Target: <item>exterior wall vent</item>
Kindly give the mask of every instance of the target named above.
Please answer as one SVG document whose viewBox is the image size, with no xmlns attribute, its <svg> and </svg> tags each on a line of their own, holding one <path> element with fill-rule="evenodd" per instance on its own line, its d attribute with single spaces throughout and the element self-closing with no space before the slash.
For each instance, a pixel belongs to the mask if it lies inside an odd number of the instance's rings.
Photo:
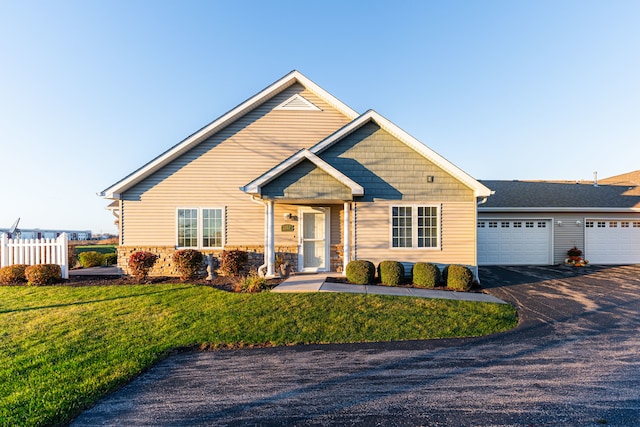
<svg viewBox="0 0 640 427">
<path fill-rule="evenodd" d="M 279 105 L 274 108 L 274 110 L 290 110 L 313 111 L 322 111 L 321 109 L 297 93 L 289 98 Z"/>
</svg>

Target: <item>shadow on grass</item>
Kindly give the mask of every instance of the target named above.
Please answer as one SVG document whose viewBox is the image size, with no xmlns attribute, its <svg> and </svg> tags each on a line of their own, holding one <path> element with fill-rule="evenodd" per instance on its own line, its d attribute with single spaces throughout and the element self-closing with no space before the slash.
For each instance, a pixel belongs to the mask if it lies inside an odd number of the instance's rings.
<svg viewBox="0 0 640 427">
<path fill-rule="evenodd" d="M 0 314 L 31 311 L 45 309 L 49 309 L 84 305 L 119 300 L 134 298 L 144 296 L 161 294 L 165 294 L 181 290 L 190 289 L 192 288 L 184 285 L 184 287 L 163 290 L 118 296 L 107 298 L 84 301 L 80 301 L 49 305 L 45 306 L 29 307 L 13 309 L 6 309 L 4 310 L 0 309 Z"/>
</svg>

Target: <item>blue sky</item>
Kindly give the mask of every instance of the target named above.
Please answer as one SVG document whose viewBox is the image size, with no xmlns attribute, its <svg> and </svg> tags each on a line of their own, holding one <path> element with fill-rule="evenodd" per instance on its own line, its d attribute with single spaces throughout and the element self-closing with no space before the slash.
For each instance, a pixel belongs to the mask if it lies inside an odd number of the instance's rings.
<svg viewBox="0 0 640 427">
<path fill-rule="evenodd" d="M 594 170 L 603 178 L 640 168 L 640 1 L 443 1 L 158 1 L 128 0 L 56 1 L 0 1 L 0 227 L 8 227 L 19 216 L 23 227 L 89 229 L 95 232 L 116 232 L 106 201 L 96 194 L 295 68 L 358 112 L 374 109 L 477 179 L 592 179 Z"/>
</svg>

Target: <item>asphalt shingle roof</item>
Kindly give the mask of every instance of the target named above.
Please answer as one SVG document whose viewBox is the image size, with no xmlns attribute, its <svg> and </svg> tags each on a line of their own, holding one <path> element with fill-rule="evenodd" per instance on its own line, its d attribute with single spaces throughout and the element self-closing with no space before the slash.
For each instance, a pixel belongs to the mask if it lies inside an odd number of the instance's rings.
<svg viewBox="0 0 640 427">
<path fill-rule="evenodd" d="M 640 208 L 640 187 L 625 185 L 601 185 L 595 186 L 591 183 L 548 182 L 544 181 L 506 181 L 480 180 L 483 184 L 495 192 L 484 204 L 480 205 L 479 209 L 492 208 L 560 208 L 564 209 L 571 208 L 612 208 L 616 209 L 633 208 Z"/>
</svg>

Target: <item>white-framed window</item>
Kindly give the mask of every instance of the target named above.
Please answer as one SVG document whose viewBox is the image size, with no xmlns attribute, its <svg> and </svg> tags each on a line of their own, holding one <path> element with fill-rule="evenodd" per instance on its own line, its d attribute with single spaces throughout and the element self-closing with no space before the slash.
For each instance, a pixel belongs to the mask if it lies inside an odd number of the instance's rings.
<svg viewBox="0 0 640 427">
<path fill-rule="evenodd" d="M 391 207 L 391 248 L 434 249 L 440 248 L 440 207 L 433 205 L 397 205 Z"/>
<path fill-rule="evenodd" d="M 222 248 L 224 245 L 224 216 L 225 208 L 178 208 L 176 212 L 177 238 L 177 242 L 176 246 L 180 248 Z"/>
</svg>

